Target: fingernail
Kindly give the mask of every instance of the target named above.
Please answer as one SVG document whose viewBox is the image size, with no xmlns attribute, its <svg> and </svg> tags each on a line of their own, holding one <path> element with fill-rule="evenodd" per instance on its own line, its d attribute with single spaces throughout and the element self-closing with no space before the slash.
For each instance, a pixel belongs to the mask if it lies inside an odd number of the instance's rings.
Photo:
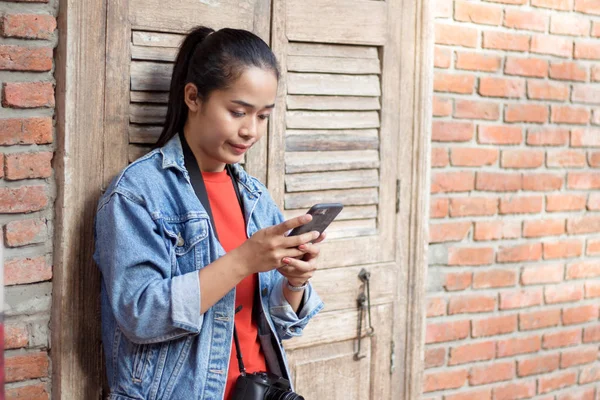
<svg viewBox="0 0 600 400">
<path fill-rule="evenodd" d="M 316 239 L 320 236 L 320 233 L 317 231 L 316 230 L 313 234 L 313 238 Z"/>
<path fill-rule="evenodd" d="M 306 250 L 306 246 L 304 245 L 300 245 L 299 248 L 301 250 Z"/>
<path fill-rule="evenodd" d="M 284 264 L 288 264 L 290 263 L 290 259 L 289 258 L 285 258 L 282 260 Z"/>
</svg>

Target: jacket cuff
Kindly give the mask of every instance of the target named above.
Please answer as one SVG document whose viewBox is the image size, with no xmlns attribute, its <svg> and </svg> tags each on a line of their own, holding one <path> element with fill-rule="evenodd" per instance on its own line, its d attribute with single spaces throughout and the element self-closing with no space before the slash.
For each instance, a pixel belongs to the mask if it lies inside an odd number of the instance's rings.
<svg viewBox="0 0 600 400">
<path fill-rule="evenodd" d="M 174 326 L 195 333 L 199 333 L 203 322 L 203 316 L 201 313 L 200 288 L 199 275 L 197 271 L 177 276 L 172 278 L 171 298 L 172 310 L 172 318 Z"/>
</svg>

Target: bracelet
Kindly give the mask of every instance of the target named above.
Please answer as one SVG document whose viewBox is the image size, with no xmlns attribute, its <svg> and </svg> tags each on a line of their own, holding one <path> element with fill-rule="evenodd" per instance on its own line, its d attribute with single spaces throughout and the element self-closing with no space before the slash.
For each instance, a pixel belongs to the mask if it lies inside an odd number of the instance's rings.
<svg viewBox="0 0 600 400">
<path fill-rule="evenodd" d="M 286 285 L 289 290 L 295 292 L 302 292 L 308 285 L 308 281 L 304 282 L 301 286 L 295 286 L 291 285 L 287 279 L 286 277 Z"/>
</svg>

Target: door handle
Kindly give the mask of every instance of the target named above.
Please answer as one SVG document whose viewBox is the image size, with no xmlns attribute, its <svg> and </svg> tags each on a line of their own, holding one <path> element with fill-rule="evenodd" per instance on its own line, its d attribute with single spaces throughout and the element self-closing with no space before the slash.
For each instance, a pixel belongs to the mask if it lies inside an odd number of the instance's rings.
<svg viewBox="0 0 600 400">
<path fill-rule="evenodd" d="M 370 294 L 370 272 L 363 268 L 358 275 L 359 280 L 362 282 L 362 292 L 357 296 L 358 318 L 357 341 L 356 351 L 354 355 L 354 360 L 357 361 L 367 356 L 360 354 L 361 350 L 362 332 L 362 322 L 366 311 L 368 318 L 367 336 L 374 336 L 374 329 L 372 325 Z"/>
</svg>

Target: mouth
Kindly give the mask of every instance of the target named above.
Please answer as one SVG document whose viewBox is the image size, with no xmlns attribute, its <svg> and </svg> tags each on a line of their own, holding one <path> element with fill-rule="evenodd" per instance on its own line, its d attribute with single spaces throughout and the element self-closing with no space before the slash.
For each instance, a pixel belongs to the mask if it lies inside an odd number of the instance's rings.
<svg viewBox="0 0 600 400">
<path fill-rule="evenodd" d="M 229 143 L 233 150 L 236 154 L 242 154 L 246 152 L 250 147 L 250 145 L 239 144 Z"/>
</svg>

